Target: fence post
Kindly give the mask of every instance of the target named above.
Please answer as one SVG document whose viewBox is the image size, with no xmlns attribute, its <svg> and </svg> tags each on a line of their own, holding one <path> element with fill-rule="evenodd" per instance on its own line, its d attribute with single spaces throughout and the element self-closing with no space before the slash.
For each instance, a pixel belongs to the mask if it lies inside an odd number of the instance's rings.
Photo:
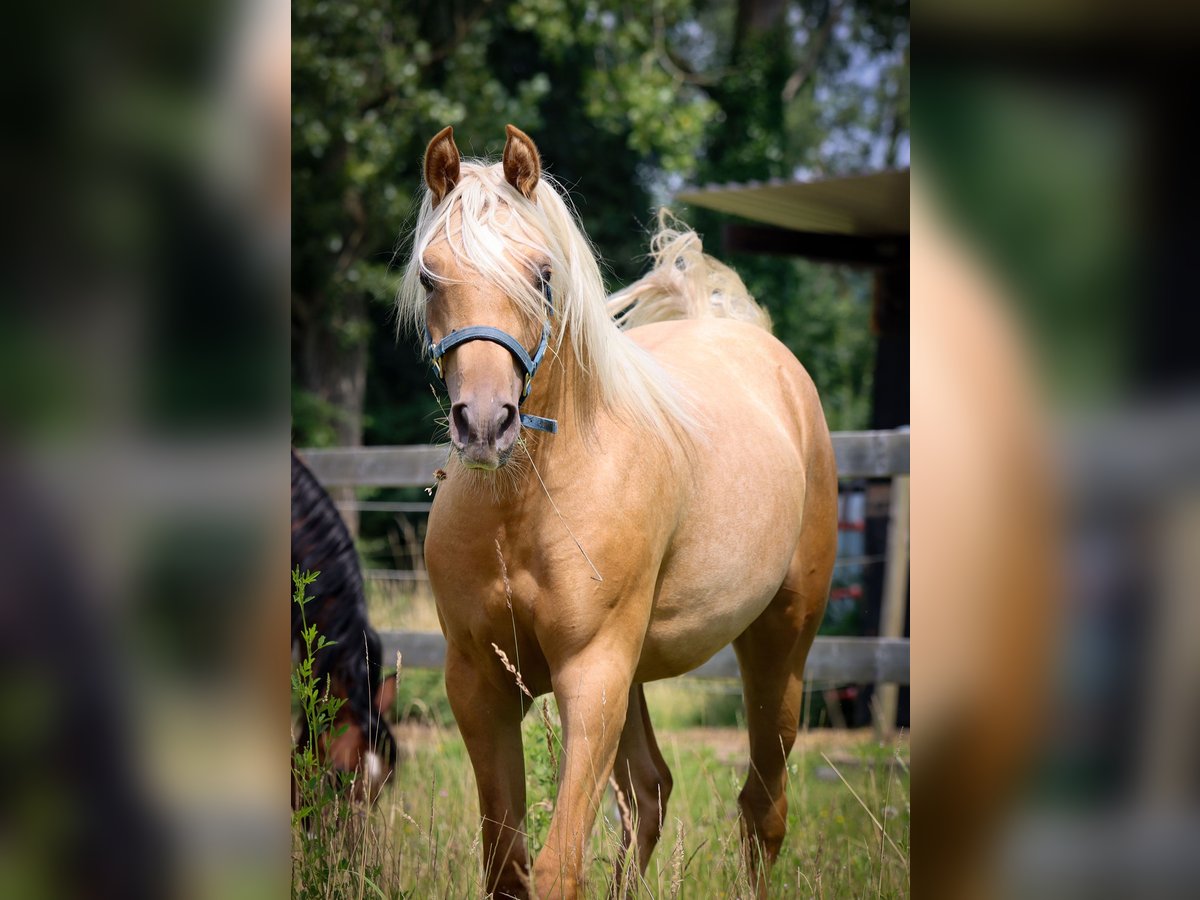
<svg viewBox="0 0 1200 900">
<path fill-rule="evenodd" d="M 907 602 L 909 546 L 910 479 L 908 475 L 897 475 L 892 482 L 890 510 L 879 636 L 886 638 L 901 638 L 903 634 Z M 895 730 L 898 701 L 899 685 L 892 683 L 877 685 L 874 705 L 876 733 L 882 738 Z"/>
</svg>

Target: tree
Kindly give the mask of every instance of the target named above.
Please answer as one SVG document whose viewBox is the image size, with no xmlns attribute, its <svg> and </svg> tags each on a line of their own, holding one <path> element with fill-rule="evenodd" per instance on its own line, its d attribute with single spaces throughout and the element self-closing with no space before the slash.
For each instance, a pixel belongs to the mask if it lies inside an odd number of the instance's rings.
<svg viewBox="0 0 1200 900">
<path fill-rule="evenodd" d="M 901 162 L 907 149 L 907 3 L 890 0 L 829 0 L 801 4 L 784 0 L 663 0 L 638 4 L 601 0 L 405 3 L 365 0 L 347 4 L 300 0 L 293 5 L 293 432 L 299 444 L 428 441 L 435 431 L 427 378 L 408 342 L 397 348 L 389 311 L 398 274 L 390 265 L 419 183 L 423 145 L 442 125 L 454 124 L 466 153 L 498 154 L 509 120 L 535 136 L 551 173 L 570 189 L 587 231 L 607 263 L 613 288 L 637 276 L 653 206 L 687 181 L 722 182 L 851 171 Z M 791 260 L 745 257 L 729 260 L 773 314 L 778 334 L 808 366 L 823 393 L 832 426 L 853 427 L 865 420 L 870 352 L 867 280 L 861 275 Z M 685 218 L 709 237 L 710 253 L 719 222 L 714 215 L 685 210 Z"/>
<path fill-rule="evenodd" d="M 502 135 L 506 120 L 536 121 L 538 99 L 549 88 L 544 77 L 498 81 L 486 59 L 497 25 L 496 6 L 463 2 L 405 3 L 366 0 L 348 4 L 301 0 L 293 4 L 293 430 L 298 443 L 358 445 L 367 421 L 364 406 L 372 342 L 389 331 L 387 324 L 396 278 L 391 266 L 400 228 L 409 215 L 418 183 L 424 140 L 444 124 L 468 121 L 477 133 Z M 415 388 L 417 368 L 410 366 L 405 381 Z"/>
</svg>

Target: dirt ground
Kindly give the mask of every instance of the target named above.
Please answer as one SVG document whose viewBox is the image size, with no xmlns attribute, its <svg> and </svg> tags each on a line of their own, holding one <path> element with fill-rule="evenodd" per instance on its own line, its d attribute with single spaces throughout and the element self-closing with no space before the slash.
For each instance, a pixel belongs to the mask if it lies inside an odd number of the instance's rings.
<svg viewBox="0 0 1200 900">
<path fill-rule="evenodd" d="M 660 743 L 664 748 L 674 743 L 686 746 L 701 743 L 712 747 L 717 758 L 723 762 L 738 762 L 746 759 L 748 752 L 748 738 L 745 730 L 737 728 L 698 727 L 663 732 L 658 735 Z M 791 756 L 797 757 L 804 753 L 824 753 L 835 762 L 856 762 L 858 758 L 854 751 L 862 745 L 877 742 L 874 732 L 869 729 L 848 730 L 816 729 L 799 734 Z M 906 732 L 887 741 L 889 746 L 899 745 L 902 755 L 907 756 L 908 736 Z"/>
</svg>

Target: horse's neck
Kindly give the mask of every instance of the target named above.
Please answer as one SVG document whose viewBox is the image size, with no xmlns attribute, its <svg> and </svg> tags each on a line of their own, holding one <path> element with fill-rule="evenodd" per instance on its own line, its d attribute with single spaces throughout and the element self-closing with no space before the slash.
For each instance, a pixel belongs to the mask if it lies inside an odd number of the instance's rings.
<svg viewBox="0 0 1200 900">
<path fill-rule="evenodd" d="M 530 491 L 541 494 L 547 484 L 553 489 L 578 479 L 589 480 L 597 448 L 602 445 L 609 452 L 632 441 L 638 442 L 640 459 L 653 466 L 655 460 L 669 465 L 670 449 L 655 439 L 664 437 L 661 433 L 642 435 L 638 428 L 613 415 L 600 397 L 593 394 L 594 388 L 579 361 L 570 335 L 566 335 L 553 355 L 548 351 L 546 360 L 536 374 L 529 395 L 521 408 L 522 412 L 556 420 L 557 432 L 553 434 L 527 429 L 523 430 L 526 450 L 532 466 L 516 466 L 511 488 L 518 494 Z"/>
</svg>

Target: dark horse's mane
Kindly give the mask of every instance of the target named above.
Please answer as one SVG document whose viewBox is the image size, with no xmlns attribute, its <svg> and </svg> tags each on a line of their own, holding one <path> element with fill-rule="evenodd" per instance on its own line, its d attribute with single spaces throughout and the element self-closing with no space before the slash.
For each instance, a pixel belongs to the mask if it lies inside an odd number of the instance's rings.
<svg viewBox="0 0 1200 900">
<path fill-rule="evenodd" d="M 389 766 L 396 760 L 396 746 L 388 726 L 373 707 L 383 676 L 381 639 L 368 621 L 362 574 L 352 538 L 331 497 L 293 450 L 291 454 L 291 564 L 294 571 L 321 573 L 309 590 L 314 599 L 304 607 L 303 620 L 299 604 L 291 603 L 291 636 L 293 647 L 301 640 L 302 623 L 317 624 L 318 633 L 335 644 L 315 652 L 313 671 L 320 683 L 335 679 L 345 692 L 347 705 L 357 723 Z M 302 746 L 308 739 L 307 723 L 301 721 L 299 739 Z"/>
</svg>

